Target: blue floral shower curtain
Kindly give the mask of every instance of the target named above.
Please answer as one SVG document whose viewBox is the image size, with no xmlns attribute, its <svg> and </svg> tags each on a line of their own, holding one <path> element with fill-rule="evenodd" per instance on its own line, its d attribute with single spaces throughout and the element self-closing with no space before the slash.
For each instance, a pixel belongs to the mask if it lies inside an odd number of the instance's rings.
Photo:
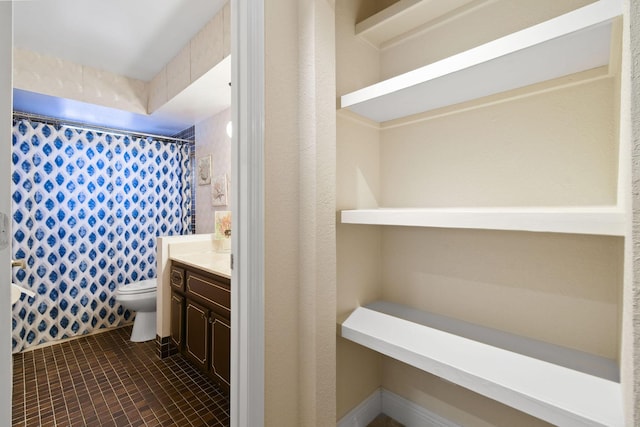
<svg viewBox="0 0 640 427">
<path fill-rule="evenodd" d="M 121 284 L 156 277 L 156 236 L 188 234 L 190 222 L 190 172 L 189 146 L 21 120 L 14 123 L 12 159 L 13 239 L 13 259 L 26 259 L 26 269 L 14 269 L 13 281 L 36 292 L 35 299 L 24 295 L 13 307 L 13 352 L 48 341 L 87 333 L 99 328 L 114 326 L 131 319 L 131 314 L 115 302 L 115 290 Z"/>
</svg>

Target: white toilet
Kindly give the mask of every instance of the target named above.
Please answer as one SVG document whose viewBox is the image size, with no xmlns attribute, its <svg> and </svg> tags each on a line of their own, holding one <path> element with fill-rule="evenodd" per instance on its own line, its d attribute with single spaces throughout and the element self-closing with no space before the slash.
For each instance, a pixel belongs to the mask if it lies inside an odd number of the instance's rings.
<svg viewBox="0 0 640 427">
<path fill-rule="evenodd" d="M 134 342 L 142 342 L 151 340 L 156 337 L 156 309 L 157 287 L 157 279 L 154 278 L 128 284 L 120 285 L 115 293 L 116 301 L 121 304 L 124 308 L 136 312 L 133 329 L 130 340 Z"/>
</svg>

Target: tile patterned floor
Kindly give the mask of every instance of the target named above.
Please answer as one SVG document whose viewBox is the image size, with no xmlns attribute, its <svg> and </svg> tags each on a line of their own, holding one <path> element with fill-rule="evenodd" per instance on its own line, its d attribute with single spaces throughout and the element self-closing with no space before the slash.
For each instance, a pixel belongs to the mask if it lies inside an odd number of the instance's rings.
<svg viewBox="0 0 640 427">
<path fill-rule="evenodd" d="M 398 422 L 386 415 L 382 414 L 381 414 L 369 424 L 368 425 L 367 427 L 404 427 L 404 425 Z"/>
<path fill-rule="evenodd" d="M 156 356 L 155 341 L 133 343 L 128 341 L 132 327 L 125 327 L 14 355 L 12 426 L 19 426 L 181 426 L 229 426 L 229 397 L 178 354 L 161 360 Z"/>
</svg>

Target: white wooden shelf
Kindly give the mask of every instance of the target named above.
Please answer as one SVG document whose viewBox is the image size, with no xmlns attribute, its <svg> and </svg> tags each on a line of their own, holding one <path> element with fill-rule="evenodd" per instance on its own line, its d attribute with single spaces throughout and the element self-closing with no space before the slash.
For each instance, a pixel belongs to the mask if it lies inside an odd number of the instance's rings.
<svg viewBox="0 0 640 427">
<path fill-rule="evenodd" d="M 624 425 L 621 387 L 619 383 L 463 337 L 408 320 L 404 316 L 390 315 L 376 309 L 359 307 L 343 322 L 341 330 L 343 337 L 388 356 L 413 366 L 556 425 L 569 426 L 607 426 L 612 427 Z M 406 311 L 410 319 L 412 310 L 396 304 L 395 311 Z"/>
<path fill-rule="evenodd" d="M 503 92 L 609 64 L 613 19 L 622 14 L 621 0 L 601 0 L 576 10 L 461 53 L 342 96 L 340 106 L 376 122 L 383 122 Z"/>
<path fill-rule="evenodd" d="M 473 2 L 474 0 L 401 0 L 368 18 L 356 24 L 355 33 L 378 48 L 386 42 L 409 32 L 458 8 Z"/>
<path fill-rule="evenodd" d="M 603 207 L 561 207 L 545 208 L 541 207 L 523 208 L 390 208 L 343 210 L 341 214 L 341 223 L 354 224 L 427 227 L 524 231 L 621 236 L 625 235 L 625 213 L 620 207 L 611 206 Z"/>
</svg>

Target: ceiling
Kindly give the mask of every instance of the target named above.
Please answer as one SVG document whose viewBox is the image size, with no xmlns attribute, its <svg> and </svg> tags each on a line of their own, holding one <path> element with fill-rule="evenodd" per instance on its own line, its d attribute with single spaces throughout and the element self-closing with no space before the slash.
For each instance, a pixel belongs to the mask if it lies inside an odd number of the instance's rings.
<svg viewBox="0 0 640 427">
<path fill-rule="evenodd" d="M 125 76 L 146 81 L 151 80 L 225 4 L 226 0 L 39 0 L 14 2 L 14 46 Z M 145 116 L 107 108 L 15 90 L 14 108 L 23 111 L 105 126 L 116 126 L 123 129 L 168 135 L 189 126 L 204 115 L 208 117 L 213 114 L 206 111 L 173 112 L 169 109 L 151 116 Z M 198 90 L 191 89 L 189 96 L 197 99 L 184 99 L 174 104 L 178 106 L 197 105 L 205 109 L 207 103 L 199 99 L 207 96 L 211 81 L 210 77 L 207 85 Z M 224 86 L 228 86 L 229 78 L 225 76 Z M 128 123 L 127 127 L 122 127 L 121 123 Z M 101 123 L 91 122 L 99 119 Z"/>
</svg>

